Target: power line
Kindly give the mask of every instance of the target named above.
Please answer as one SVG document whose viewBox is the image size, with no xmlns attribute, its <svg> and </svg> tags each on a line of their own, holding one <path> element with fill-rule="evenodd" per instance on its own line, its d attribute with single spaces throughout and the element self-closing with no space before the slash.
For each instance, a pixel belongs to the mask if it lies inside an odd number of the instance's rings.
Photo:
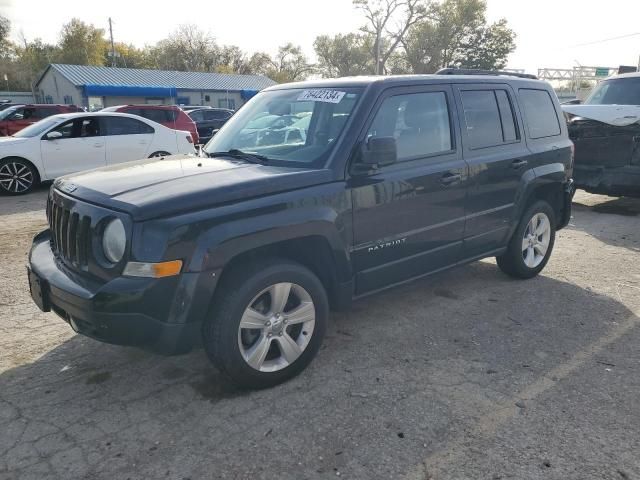
<svg viewBox="0 0 640 480">
<path fill-rule="evenodd" d="M 607 42 L 622 39 L 640 35 L 640 32 L 639 32 L 634 33 L 620 36 L 603 39 L 595 41 L 578 44 L 569 46 L 568 48 L 571 48 L 592 45 Z"/>
</svg>

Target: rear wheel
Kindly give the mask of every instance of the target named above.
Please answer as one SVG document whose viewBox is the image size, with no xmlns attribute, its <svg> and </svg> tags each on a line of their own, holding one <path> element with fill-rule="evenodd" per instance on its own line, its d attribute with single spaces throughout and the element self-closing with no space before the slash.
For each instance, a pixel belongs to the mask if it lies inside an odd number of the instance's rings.
<svg viewBox="0 0 640 480">
<path fill-rule="evenodd" d="M 316 354 L 324 337 L 329 310 L 327 296 L 322 283 L 311 271 L 299 264 L 285 260 L 270 260 L 232 273 L 214 299 L 214 304 L 204 328 L 204 346 L 210 359 L 232 383 L 244 388 L 267 388 L 283 382 L 297 375 L 309 364 Z"/>
<path fill-rule="evenodd" d="M 516 278 L 528 279 L 537 275 L 546 265 L 552 252 L 555 240 L 556 224 L 554 212 L 550 205 L 543 201 L 538 201 L 525 212 L 519 225 L 509 243 L 507 251 L 502 255 L 497 257 L 497 263 L 501 270 L 507 274 Z"/>
<path fill-rule="evenodd" d="M 10 195 L 19 195 L 28 193 L 34 189 L 40 182 L 37 170 L 30 162 L 20 158 L 8 158 L 0 161 L 0 192 Z"/>
</svg>

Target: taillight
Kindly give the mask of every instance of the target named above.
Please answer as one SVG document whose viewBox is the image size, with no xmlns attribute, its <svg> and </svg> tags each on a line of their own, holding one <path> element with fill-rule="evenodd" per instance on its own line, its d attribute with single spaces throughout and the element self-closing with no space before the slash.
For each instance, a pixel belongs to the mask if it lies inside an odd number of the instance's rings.
<svg viewBox="0 0 640 480">
<path fill-rule="evenodd" d="M 193 144 L 193 140 L 191 134 L 187 135 L 186 137 L 189 143 Z"/>
</svg>

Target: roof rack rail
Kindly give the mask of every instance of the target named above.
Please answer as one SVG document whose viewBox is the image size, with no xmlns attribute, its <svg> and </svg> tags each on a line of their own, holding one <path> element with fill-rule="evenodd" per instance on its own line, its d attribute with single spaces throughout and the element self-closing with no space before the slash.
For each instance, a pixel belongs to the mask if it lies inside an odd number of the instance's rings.
<svg viewBox="0 0 640 480">
<path fill-rule="evenodd" d="M 470 69 L 447 68 L 443 68 L 436 72 L 436 75 L 486 75 L 509 76 L 517 77 L 521 78 L 538 80 L 537 75 L 506 71 L 494 70 Z"/>
</svg>

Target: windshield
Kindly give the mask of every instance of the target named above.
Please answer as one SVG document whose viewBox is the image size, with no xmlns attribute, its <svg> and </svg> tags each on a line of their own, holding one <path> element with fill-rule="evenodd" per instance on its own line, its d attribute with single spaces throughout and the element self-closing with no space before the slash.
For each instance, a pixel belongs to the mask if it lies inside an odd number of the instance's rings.
<svg viewBox="0 0 640 480">
<path fill-rule="evenodd" d="M 39 121 L 21 130 L 13 135 L 13 137 L 20 138 L 31 138 L 39 135 L 43 133 L 54 126 L 59 122 L 59 119 L 49 117 Z"/>
<path fill-rule="evenodd" d="M 352 112 L 362 90 L 361 88 L 327 88 L 323 89 L 298 89 L 278 90 L 263 92 L 254 97 L 229 120 L 204 148 L 204 153 L 211 154 L 231 151 L 257 155 L 270 164 L 297 166 L 321 165 L 326 161 Z"/>
<path fill-rule="evenodd" d="M 623 78 L 604 81 L 597 85 L 585 102 L 586 105 L 640 105 L 640 77 L 633 77 L 629 78 Z"/>
<path fill-rule="evenodd" d="M 9 107 L 2 111 L 0 111 L 0 120 L 3 120 L 9 116 L 16 111 L 18 107 Z"/>
</svg>

